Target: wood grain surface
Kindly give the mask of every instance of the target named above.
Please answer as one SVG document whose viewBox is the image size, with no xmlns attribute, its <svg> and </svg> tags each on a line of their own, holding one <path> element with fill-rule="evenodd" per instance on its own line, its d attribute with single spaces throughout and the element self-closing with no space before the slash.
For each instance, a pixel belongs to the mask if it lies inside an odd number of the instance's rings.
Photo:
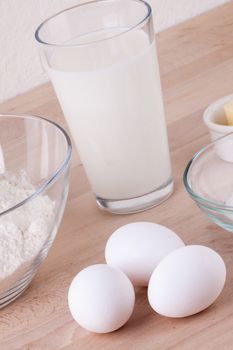
<svg viewBox="0 0 233 350">
<path fill-rule="evenodd" d="M 43 350 L 93 350 L 97 349 L 110 350 L 158 350 L 185 350 L 193 349 L 206 350 L 233 349 L 233 236 L 215 225 L 200 211 L 186 193 L 182 181 L 184 167 L 193 154 L 209 141 L 209 137 L 202 121 L 202 114 L 205 107 L 214 100 L 233 91 L 233 3 L 231 2 L 158 35 L 158 46 L 171 153 L 175 183 L 175 191 L 168 201 L 157 207 L 142 213 L 124 216 L 115 216 L 100 211 L 96 205 L 77 153 L 74 154 L 70 192 L 65 214 L 55 242 L 46 260 L 28 289 L 20 298 L 4 309 L 0 310 L 0 350 Z M 137 288 L 136 293 L 136 306 L 132 317 L 124 327 L 114 333 L 102 335 L 92 334 L 80 328 L 72 319 L 67 306 L 67 290 L 72 279 L 78 271 L 89 264 L 104 262 L 103 254 L 106 240 L 111 233 L 121 225 L 138 220 L 151 221 L 166 225 L 178 233 L 187 244 L 203 244 L 217 250 L 224 258 L 227 268 L 227 281 L 223 292 L 215 304 L 205 311 L 195 316 L 181 319 L 171 319 L 156 315 L 148 305 L 145 288 Z M 51 85 L 48 84 L 4 103 L 0 107 L 0 112 L 26 112 L 48 117 L 66 127 L 64 119 Z"/>
</svg>

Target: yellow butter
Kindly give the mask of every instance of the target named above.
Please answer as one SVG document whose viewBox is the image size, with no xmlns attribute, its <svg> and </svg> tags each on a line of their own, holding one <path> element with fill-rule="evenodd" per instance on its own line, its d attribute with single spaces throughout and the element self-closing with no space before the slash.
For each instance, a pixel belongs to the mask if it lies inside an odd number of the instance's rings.
<svg viewBox="0 0 233 350">
<path fill-rule="evenodd" d="M 233 125 L 233 100 L 230 101 L 224 105 L 224 109 L 225 115 L 227 119 L 228 125 Z"/>
</svg>

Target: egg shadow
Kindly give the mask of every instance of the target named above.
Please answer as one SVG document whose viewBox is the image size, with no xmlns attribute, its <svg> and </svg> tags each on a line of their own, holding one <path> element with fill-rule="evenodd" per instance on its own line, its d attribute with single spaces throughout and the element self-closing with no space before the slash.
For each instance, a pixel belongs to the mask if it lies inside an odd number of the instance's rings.
<svg viewBox="0 0 233 350">
<path fill-rule="evenodd" d="M 127 328 L 127 330 L 136 329 L 137 327 L 141 327 L 141 325 L 145 326 L 147 324 L 151 323 L 151 319 L 155 319 L 157 316 L 150 306 L 148 301 L 147 292 L 147 288 L 145 287 L 137 287 L 135 290 L 135 305 L 133 313 L 131 317 L 127 323 L 124 328 Z"/>
</svg>

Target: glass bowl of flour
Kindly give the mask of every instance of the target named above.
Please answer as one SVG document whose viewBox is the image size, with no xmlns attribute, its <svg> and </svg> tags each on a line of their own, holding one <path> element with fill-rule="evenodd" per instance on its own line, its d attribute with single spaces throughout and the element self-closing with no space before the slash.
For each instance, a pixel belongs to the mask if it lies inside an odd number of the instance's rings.
<svg viewBox="0 0 233 350">
<path fill-rule="evenodd" d="M 19 296 L 27 287 L 36 273 L 39 266 L 47 255 L 56 235 L 63 213 L 67 198 L 69 182 L 69 174 L 71 155 L 71 143 L 68 135 L 60 126 L 48 120 L 36 116 L 0 114 L 0 308 L 5 306 Z"/>
</svg>

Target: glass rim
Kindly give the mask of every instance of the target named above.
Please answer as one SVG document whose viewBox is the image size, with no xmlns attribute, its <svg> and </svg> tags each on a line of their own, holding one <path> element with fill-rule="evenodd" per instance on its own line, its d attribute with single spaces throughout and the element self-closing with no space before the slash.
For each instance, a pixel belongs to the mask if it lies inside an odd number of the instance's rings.
<svg viewBox="0 0 233 350">
<path fill-rule="evenodd" d="M 54 14 L 44 20 L 37 28 L 35 32 L 35 38 L 38 43 L 43 45 L 60 48 L 69 48 L 90 45 L 113 39 L 114 38 L 118 37 L 138 28 L 148 21 L 148 20 L 152 15 L 152 9 L 150 5 L 147 1 L 143 0 L 127 0 L 132 2 L 133 3 L 140 3 L 146 7 L 147 9 L 147 13 L 140 21 L 128 28 L 119 33 L 103 39 L 94 40 L 89 42 L 77 44 L 70 45 L 64 44 L 57 44 L 43 40 L 41 39 L 40 34 L 41 29 L 54 18 L 65 13 L 66 12 L 79 8 L 84 7 L 98 3 L 109 3 L 118 1 L 120 0 L 93 0 L 84 3 L 69 7 Z"/>
<path fill-rule="evenodd" d="M 233 132 L 227 134 L 222 136 L 215 140 L 209 143 L 203 147 L 197 152 L 194 155 L 188 163 L 186 167 L 185 168 L 183 176 L 183 182 L 186 189 L 192 198 L 201 204 L 210 209 L 216 211 L 230 212 L 231 214 L 233 211 L 233 206 L 223 204 L 220 202 L 214 200 L 210 200 L 197 194 L 192 188 L 189 182 L 189 174 L 191 167 L 196 160 L 197 159 L 207 150 L 214 146 L 216 144 L 223 139 L 230 137 L 233 137 Z"/>
<path fill-rule="evenodd" d="M 57 128 L 63 136 L 66 142 L 67 148 L 66 153 L 64 159 L 59 167 L 54 171 L 52 175 L 45 180 L 42 185 L 37 188 L 32 194 L 28 196 L 23 200 L 1 212 L 0 211 L 0 216 L 4 215 L 22 206 L 30 201 L 35 198 L 46 190 L 53 184 L 57 181 L 57 180 L 64 172 L 69 166 L 71 160 L 72 150 L 72 144 L 69 136 L 65 130 L 58 124 L 44 117 L 39 116 L 35 115 L 19 113 L 20 114 L 8 113 L 0 113 L 0 119 L 4 117 L 5 118 L 13 118 L 30 119 L 37 120 L 51 124 Z"/>
</svg>

